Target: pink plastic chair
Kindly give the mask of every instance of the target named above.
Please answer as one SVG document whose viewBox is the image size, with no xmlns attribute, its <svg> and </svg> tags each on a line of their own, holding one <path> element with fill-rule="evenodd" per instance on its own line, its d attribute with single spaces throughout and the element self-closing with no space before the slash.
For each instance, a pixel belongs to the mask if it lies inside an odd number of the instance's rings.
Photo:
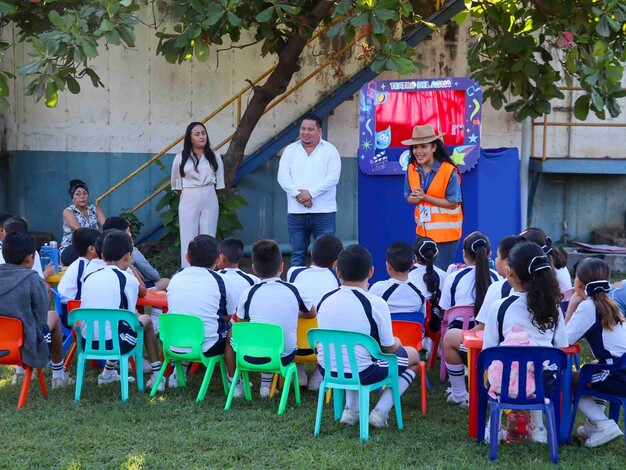
<svg viewBox="0 0 626 470">
<path fill-rule="evenodd" d="M 475 316 L 474 310 L 474 306 L 455 306 L 457 307 L 452 307 L 445 312 L 441 325 L 441 346 L 442 344 L 440 363 L 440 381 L 445 381 L 446 377 L 445 354 L 444 356 L 443 340 L 446 333 L 448 324 L 456 318 L 462 318 L 463 322 L 462 330 L 468 330 L 470 319 Z M 433 349 L 433 354 L 436 354 L 436 350 Z"/>
</svg>

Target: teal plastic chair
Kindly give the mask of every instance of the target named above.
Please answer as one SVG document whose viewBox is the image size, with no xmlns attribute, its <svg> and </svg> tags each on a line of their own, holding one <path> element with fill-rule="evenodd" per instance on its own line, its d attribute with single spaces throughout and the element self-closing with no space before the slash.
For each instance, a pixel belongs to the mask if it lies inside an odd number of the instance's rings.
<svg viewBox="0 0 626 470">
<path fill-rule="evenodd" d="M 286 408 L 287 400 L 291 383 L 294 382 L 294 387 L 296 403 L 300 405 L 300 391 L 298 385 L 298 376 L 296 364 L 292 363 L 284 367 L 281 361 L 281 355 L 284 349 L 284 341 L 283 328 L 277 325 L 258 323 L 240 322 L 233 325 L 232 330 L 232 346 L 236 354 L 236 369 L 225 406 L 225 410 L 229 410 L 233 399 L 236 384 L 240 376 L 242 376 L 245 395 L 246 400 L 251 400 L 251 393 L 249 381 L 249 372 L 278 373 L 285 377 L 285 382 L 278 410 L 278 415 L 283 414 Z M 263 358 L 269 361 L 263 364 L 250 363 L 249 358 Z"/>
<path fill-rule="evenodd" d="M 200 362 L 207 368 L 196 402 L 203 402 L 216 365 L 219 363 L 225 395 L 229 392 L 224 358 L 224 354 L 212 357 L 206 357 L 202 352 L 202 344 L 204 340 L 204 327 L 201 319 L 194 316 L 171 313 L 159 317 L 159 325 L 160 329 L 159 336 L 163 344 L 163 351 L 164 361 L 150 394 L 151 398 L 157 393 L 159 385 L 169 363 L 173 361 L 175 365 L 180 387 L 187 387 L 182 366 L 182 361 L 195 362 Z"/>
<path fill-rule="evenodd" d="M 80 400 L 84 377 L 85 363 L 88 359 L 105 360 L 116 360 L 120 362 L 121 387 L 122 401 L 127 401 L 128 395 L 129 358 L 134 357 L 136 365 L 136 378 L 138 391 L 143 392 L 144 388 L 143 379 L 143 327 L 136 314 L 128 310 L 114 309 L 101 309 L 79 308 L 71 311 L 69 315 L 69 324 L 76 330 L 78 356 L 77 365 L 75 397 L 76 401 Z M 133 331 L 137 333 L 137 344 L 129 353 L 122 354 L 120 349 L 119 338 L 119 321 L 124 321 L 128 323 Z M 110 324 L 112 343 L 112 349 L 106 349 L 105 334 L 105 322 Z M 81 324 L 86 325 L 85 336 L 85 344 L 83 349 L 81 338 Z M 99 341 L 97 350 L 93 346 L 93 338 L 97 329 Z"/>
<path fill-rule="evenodd" d="M 369 396 L 371 392 L 384 386 L 390 387 L 392 391 L 398 429 L 403 428 L 398 377 L 398 364 L 396 355 L 383 353 L 374 338 L 364 334 L 353 332 L 325 329 L 313 329 L 308 332 L 309 341 L 312 346 L 323 345 L 323 367 L 325 371 L 324 378 L 319 390 L 317 411 L 314 434 L 316 436 L 320 434 L 324 397 L 327 389 L 333 389 L 334 407 L 334 417 L 336 421 L 340 419 L 344 408 L 345 396 L 345 390 L 357 390 L 359 394 L 360 438 L 366 442 L 369 438 Z M 350 373 L 358 370 L 355 349 L 357 345 L 364 347 L 375 360 L 386 360 L 389 364 L 389 373 L 387 378 L 379 382 L 366 385 L 361 384 L 358 373 Z M 348 356 L 350 371 L 347 370 L 343 361 L 343 354 L 344 346 Z M 331 373 L 331 357 L 336 365 L 337 371 Z"/>
</svg>

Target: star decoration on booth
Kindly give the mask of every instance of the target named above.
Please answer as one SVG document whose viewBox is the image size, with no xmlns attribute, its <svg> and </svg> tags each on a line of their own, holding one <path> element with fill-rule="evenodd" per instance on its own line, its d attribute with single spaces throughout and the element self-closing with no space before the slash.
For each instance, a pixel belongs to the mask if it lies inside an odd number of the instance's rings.
<svg viewBox="0 0 626 470">
<path fill-rule="evenodd" d="M 365 150 L 368 150 L 372 148 L 372 142 L 366 139 L 361 143 L 361 147 Z"/>
<path fill-rule="evenodd" d="M 381 85 L 381 89 L 384 90 L 385 90 L 386 87 L 384 83 Z"/>
<path fill-rule="evenodd" d="M 472 143 L 477 143 L 477 137 L 473 132 L 469 137 L 469 142 Z"/>
<path fill-rule="evenodd" d="M 361 153 L 360 159 L 363 160 L 365 159 L 365 156 L 362 154 Z"/>
<path fill-rule="evenodd" d="M 460 152 L 456 146 L 451 156 L 452 161 L 457 165 L 465 165 L 465 154 L 464 152 Z"/>
</svg>

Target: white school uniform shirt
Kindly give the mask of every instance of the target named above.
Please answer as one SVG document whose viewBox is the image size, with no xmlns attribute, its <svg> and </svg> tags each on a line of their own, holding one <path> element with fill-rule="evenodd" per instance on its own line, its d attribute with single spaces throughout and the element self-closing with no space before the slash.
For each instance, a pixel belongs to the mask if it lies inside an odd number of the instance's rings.
<svg viewBox="0 0 626 470">
<path fill-rule="evenodd" d="M 125 271 L 120 270 L 117 266 L 107 265 L 105 267 L 89 274 L 84 280 L 82 289 L 81 304 L 81 308 L 119 309 L 123 303 L 127 304 L 127 310 L 135 312 L 139 289 L 139 281 L 132 275 Z M 105 340 L 110 340 L 112 336 L 109 322 L 106 322 L 105 331 Z M 120 276 L 125 277 L 125 284 L 123 292 L 121 290 Z M 98 331 L 95 330 L 93 339 L 98 340 Z M 85 337 L 85 328 L 83 325 L 82 333 Z"/>
<path fill-rule="evenodd" d="M 32 268 L 31 269 L 39 274 L 39 275 L 42 279 L 44 278 L 43 274 L 43 270 L 41 264 L 41 260 L 38 252 L 35 249 L 34 258 L 34 263 Z M 5 264 L 5 261 L 2 254 L 2 244 L 0 241 L 0 264 Z"/>
<path fill-rule="evenodd" d="M 371 336 L 383 347 L 393 346 L 395 342 L 392 330 L 390 313 L 386 302 L 378 297 L 357 287 L 343 286 L 338 289 L 327 294 L 320 303 L 317 316 L 319 328 L 357 332 Z M 359 373 L 373 364 L 373 359 L 367 350 L 361 346 L 356 346 L 355 351 Z M 317 354 L 318 364 L 324 365 L 323 346 L 318 343 Z M 347 352 L 343 351 L 343 358 L 344 369 L 351 372 Z M 333 354 L 331 354 L 331 370 L 336 371 L 337 369 Z"/>
<path fill-rule="evenodd" d="M 85 268 L 83 276 L 83 283 L 86 276 L 107 266 L 106 262 L 100 258 L 95 258 L 88 262 Z M 130 267 L 125 272 L 134 277 L 135 277 L 134 273 Z"/>
<path fill-rule="evenodd" d="M 309 156 L 299 140 L 287 146 L 284 150 L 280 159 L 277 180 L 287 195 L 288 203 L 288 213 L 293 214 L 316 213 L 329 213 L 337 211 L 336 194 L 336 187 L 340 179 L 341 167 L 341 158 L 335 146 L 320 138 L 319 144 Z M 306 208 L 295 199 L 300 189 L 307 189 L 312 196 L 312 208 Z"/>
<path fill-rule="evenodd" d="M 259 283 L 259 278 L 253 275 L 244 272 L 238 268 L 224 268 L 217 273 L 226 281 L 227 289 L 232 296 L 235 310 L 238 306 L 238 303 L 242 293 L 248 288 Z"/>
<path fill-rule="evenodd" d="M 224 316 L 235 314 L 235 302 L 232 290 L 229 291 L 226 281 L 217 273 L 207 268 L 191 266 L 178 271 L 171 279 L 167 289 L 168 311 L 174 313 L 196 316 L 202 320 L 204 328 L 204 341 L 202 345 L 203 352 L 208 350 L 218 341 L 218 321 Z"/>
<path fill-rule="evenodd" d="M 287 281 L 297 286 L 300 292 L 304 292 L 311 301 L 317 306 L 325 294 L 340 287 L 341 284 L 334 269 L 312 265 L 309 267 L 291 267 L 287 274 Z"/>
<path fill-rule="evenodd" d="M 556 276 L 561 292 L 564 292 L 572 288 L 572 280 L 569 271 L 566 267 L 561 267 L 563 268 L 555 269 Z"/>
<path fill-rule="evenodd" d="M 542 332 L 535 326 L 531 323 L 531 314 L 528 310 L 526 292 L 516 293 L 508 297 L 496 301 L 491 305 L 487 319 L 485 323 L 483 349 L 500 345 L 499 336 L 498 313 L 501 308 L 505 309 L 502 325 L 502 332 L 504 339 L 510 333 L 515 325 L 519 325 L 527 334 L 530 341 L 535 343 L 538 346 L 564 348 L 569 345 L 567 338 L 563 314 L 559 315 L 559 318 L 555 328 Z"/>
<path fill-rule="evenodd" d="M 90 260 L 83 257 L 79 257 L 68 267 L 60 281 L 57 288 L 62 302 L 66 304 L 68 300 L 80 300 L 82 296 L 82 285 L 86 268 Z"/>
<path fill-rule="evenodd" d="M 283 328 L 284 340 L 284 348 L 282 356 L 287 356 L 297 349 L 297 326 L 300 311 L 309 312 L 313 304 L 309 298 L 295 286 L 276 277 L 261 280 L 260 283 L 245 290 L 240 297 L 237 313 L 239 319 L 278 325 Z"/>
<path fill-rule="evenodd" d="M 416 285 L 426 300 L 430 300 L 433 293 L 429 291 L 423 279 L 424 275 L 426 272 L 426 265 L 415 263 L 409 272 L 409 279 L 412 283 Z M 446 276 L 446 272 L 436 266 L 433 266 L 434 271 L 438 275 L 439 279 L 439 289 L 442 290 Z"/>
<path fill-rule="evenodd" d="M 611 363 L 619 358 L 626 353 L 626 324 L 622 323 L 613 327 L 613 330 L 604 329 L 597 314 L 595 305 L 592 298 L 587 298 L 579 304 L 576 310 L 572 315 L 566 326 L 567 337 L 569 344 L 573 344 L 585 337 L 595 358 L 604 363 Z"/>
<path fill-rule="evenodd" d="M 221 189 L 225 188 L 224 175 L 224 166 L 221 156 L 218 151 L 213 150 L 218 166 L 217 173 L 213 170 L 208 159 L 203 156 L 198 163 L 197 170 L 194 166 L 195 156 L 192 152 L 184 167 L 185 177 L 181 177 L 179 169 L 182 159 L 182 152 L 176 155 L 172 165 L 171 178 L 171 186 L 173 190 L 182 190 L 188 188 L 196 188 L 211 185 L 215 185 L 215 189 Z"/>
<path fill-rule="evenodd" d="M 458 271 L 448 274 L 445 279 L 442 290 L 442 295 L 439 304 L 441 308 L 445 310 L 455 306 L 470 306 L 475 305 L 475 280 L 476 266 L 468 266 Z M 500 279 L 496 271 L 490 270 L 492 283 Z"/>
<path fill-rule="evenodd" d="M 486 323 L 491 305 L 497 300 L 507 297 L 515 293 L 506 279 L 502 279 L 495 282 L 492 282 L 487 291 L 484 298 L 483 303 L 475 320 L 484 324 Z"/>
<path fill-rule="evenodd" d="M 415 284 L 409 280 L 401 281 L 392 278 L 377 282 L 370 287 L 368 291 L 371 294 L 381 298 L 387 303 L 390 313 L 404 313 L 421 312 L 424 310 L 425 300 L 424 296 Z"/>
</svg>

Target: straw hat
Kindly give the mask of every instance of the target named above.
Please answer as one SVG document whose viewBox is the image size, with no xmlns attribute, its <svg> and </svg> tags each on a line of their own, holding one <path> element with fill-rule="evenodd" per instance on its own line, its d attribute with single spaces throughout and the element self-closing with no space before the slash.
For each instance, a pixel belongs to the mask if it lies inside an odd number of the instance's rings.
<svg viewBox="0 0 626 470">
<path fill-rule="evenodd" d="M 430 125 L 426 125 L 418 126 L 420 125 L 413 127 L 412 135 L 412 139 L 406 140 L 401 141 L 402 144 L 409 146 L 420 144 L 430 143 L 437 140 L 442 138 L 446 133 L 436 134 L 432 126 Z"/>
</svg>

